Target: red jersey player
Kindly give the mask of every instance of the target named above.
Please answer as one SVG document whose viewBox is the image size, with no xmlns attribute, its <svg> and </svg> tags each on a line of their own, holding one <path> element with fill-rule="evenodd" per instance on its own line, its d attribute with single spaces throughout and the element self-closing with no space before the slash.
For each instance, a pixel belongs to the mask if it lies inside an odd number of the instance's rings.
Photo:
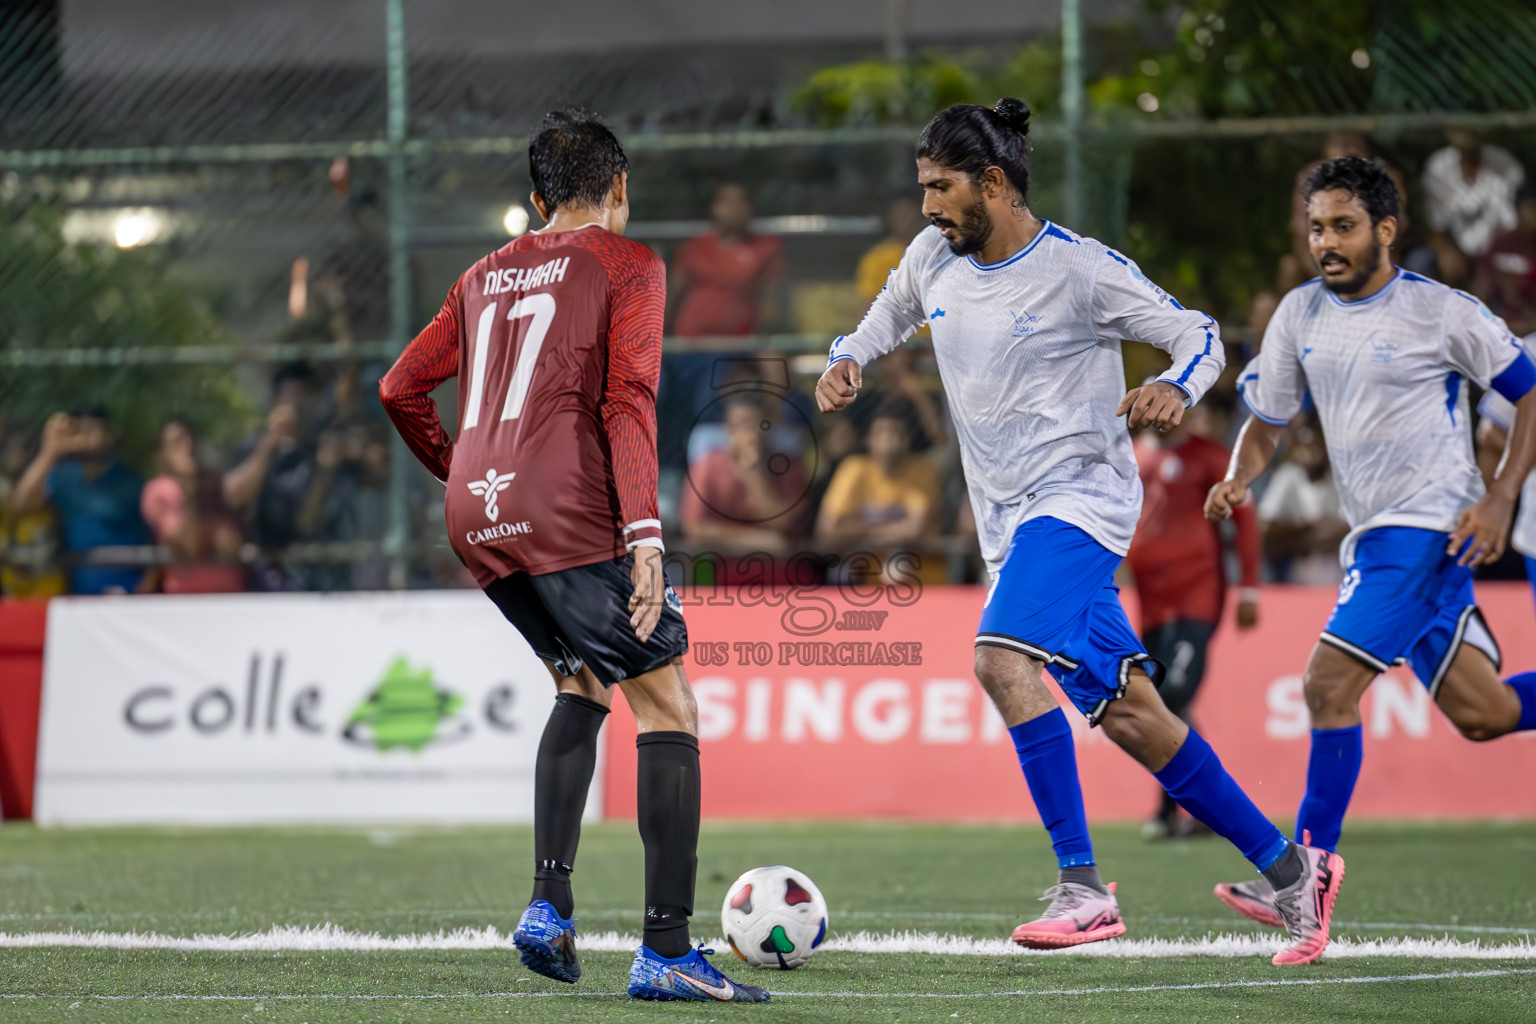
<svg viewBox="0 0 1536 1024">
<path fill-rule="evenodd" d="M 412 451 L 446 486 L 446 517 L 451 545 L 493 602 L 546 662 L 559 692 L 541 741 L 535 771 L 535 881 L 532 899 L 513 936 L 525 966 L 566 983 L 579 979 L 570 877 L 601 727 L 615 683 L 623 688 L 638 724 L 638 817 L 646 861 L 644 939 L 631 970 L 629 993 L 640 998 L 761 1002 L 768 993 L 724 978 L 689 942 L 701 798 L 696 704 L 681 665 L 688 642 L 678 600 L 665 580 L 657 505 L 656 400 L 665 299 L 665 266 L 651 249 L 622 237 L 629 217 L 627 159 L 614 133 L 590 114 L 569 110 L 549 114 L 529 139 L 534 205 L 547 224 L 483 258 L 459 277 L 434 321 L 414 339 L 380 385 L 382 403 Z M 439 383 L 457 375 L 460 419 L 455 439 L 446 434 L 429 394 Z"/>
<path fill-rule="evenodd" d="M 1134 575 L 1140 610 L 1140 633 L 1150 654 L 1166 667 L 1159 693 L 1170 710 L 1188 722 L 1189 707 L 1204 676 L 1207 647 L 1222 617 L 1227 585 L 1223 539 L 1218 529 L 1204 516 L 1204 501 L 1210 487 L 1225 477 L 1230 451 L 1196 432 L 1204 412 L 1196 406 L 1182 424 L 1153 440 L 1144 435 L 1135 446 L 1144 493 L 1142 512 L 1126 562 Z M 1244 515 L 1234 515 L 1242 588 L 1237 609 L 1238 628 L 1249 628 L 1257 622 L 1260 539 L 1252 508 L 1243 505 Z M 1162 790 L 1159 810 L 1143 831 L 1147 839 L 1180 835 L 1179 806 Z"/>
</svg>

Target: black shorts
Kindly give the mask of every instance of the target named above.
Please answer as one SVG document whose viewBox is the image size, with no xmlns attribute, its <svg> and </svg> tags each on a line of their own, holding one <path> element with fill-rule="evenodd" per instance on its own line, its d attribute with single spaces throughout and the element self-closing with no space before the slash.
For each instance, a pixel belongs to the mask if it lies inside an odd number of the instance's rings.
<svg viewBox="0 0 1536 1024">
<path fill-rule="evenodd" d="M 539 656 L 564 676 L 577 675 L 584 663 L 605 687 L 645 674 L 688 652 L 688 641 L 679 599 L 668 582 L 661 616 L 649 639 L 642 645 L 631 626 L 628 602 L 633 592 L 632 578 L 633 555 L 539 575 L 522 572 L 495 580 L 484 591 Z"/>
<path fill-rule="evenodd" d="M 1159 688 L 1159 694 L 1169 709 L 1182 718 L 1197 692 L 1204 676 L 1208 647 L 1216 628 L 1215 624 L 1190 620 L 1176 620 L 1146 634 L 1144 639 L 1148 652 L 1165 666 L 1164 676 Z"/>
</svg>

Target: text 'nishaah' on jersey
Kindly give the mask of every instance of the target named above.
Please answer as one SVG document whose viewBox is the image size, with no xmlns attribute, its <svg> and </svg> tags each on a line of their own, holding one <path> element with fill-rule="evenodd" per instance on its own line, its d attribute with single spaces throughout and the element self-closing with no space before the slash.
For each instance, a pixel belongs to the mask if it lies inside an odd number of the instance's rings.
<svg viewBox="0 0 1536 1024">
<path fill-rule="evenodd" d="M 1341 547 L 1341 564 L 1350 566 L 1357 537 L 1369 529 L 1392 525 L 1450 532 L 1461 512 L 1486 493 L 1472 448 L 1466 380 L 1517 399 L 1536 382 L 1536 368 L 1502 320 L 1472 296 L 1416 274 L 1398 270 L 1382 289 L 1359 300 L 1342 300 L 1316 279 L 1289 292 L 1281 301 L 1265 333 L 1260 354 L 1242 373 L 1238 386 L 1251 412 L 1264 422 L 1282 426 L 1301 410 L 1309 390 L 1319 415 L 1344 516 L 1351 528 Z"/>
<path fill-rule="evenodd" d="M 519 571 L 541 574 L 612 559 L 637 546 L 662 546 L 657 506 L 656 402 L 665 300 L 665 266 L 651 249 L 590 224 L 576 231 L 526 234 L 479 261 L 459 278 L 433 322 L 414 339 L 380 385 L 383 404 L 413 453 L 447 487 L 445 510 L 451 545 L 481 585 Z M 438 384 L 457 375 L 457 438 L 448 438 L 429 394 Z"/>
<path fill-rule="evenodd" d="M 1046 515 L 1076 525 L 1122 557 L 1128 550 L 1140 512 L 1142 490 L 1131 440 L 1117 409 L 1126 392 L 1120 342 L 1126 339 L 1150 343 L 1171 354 L 1172 366 L 1160 379 L 1181 388 L 1193 405 L 1220 375 L 1225 359 L 1216 324 L 1206 314 L 1186 309 L 1144 276 L 1133 261 L 1106 246 L 1046 221 L 1032 242 L 1012 257 L 991 265 L 954 255 L 936 227 L 926 229 L 913 241 L 855 332 L 834 342 L 829 361 L 854 358 L 862 365 L 895 348 L 926 321 L 956 429 L 982 553 L 992 574 L 1000 569 L 1018 525 Z"/>
</svg>

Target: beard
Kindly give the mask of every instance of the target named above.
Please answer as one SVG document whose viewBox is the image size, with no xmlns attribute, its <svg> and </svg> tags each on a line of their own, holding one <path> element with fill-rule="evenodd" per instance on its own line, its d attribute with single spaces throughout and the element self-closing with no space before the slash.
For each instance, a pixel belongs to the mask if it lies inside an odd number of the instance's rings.
<svg viewBox="0 0 1536 1024">
<path fill-rule="evenodd" d="M 1355 271 L 1345 278 L 1331 278 L 1326 275 L 1321 276 L 1324 286 L 1336 294 L 1353 294 L 1361 291 L 1371 276 L 1380 265 L 1382 258 L 1381 253 L 1376 251 L 1372 262 L 1362 267 L 1357 268 L 1346 260 L 1347 268 Z M 1341 253 L 1330 251 L 1324 253 L 1324 258 L 1333 257 L 1344 259 Z M 1322 260 L 1317 260 L 1320 272 Z"/>
<path fill-rule="evenodd" d="M 932 218 L 932 223 L 942 229 L 949 228 L 955 230 L 959 237 L 954 241 L 947 241 L 950 251 L 957 256 L 965 256 L 979 252 L 989 239 L 993 229 L 993 225 L 984 203 L 979 201 L 961 212 L 961 220 L 958 224 L 945 218 L 938 217 Z"/>
</svg>

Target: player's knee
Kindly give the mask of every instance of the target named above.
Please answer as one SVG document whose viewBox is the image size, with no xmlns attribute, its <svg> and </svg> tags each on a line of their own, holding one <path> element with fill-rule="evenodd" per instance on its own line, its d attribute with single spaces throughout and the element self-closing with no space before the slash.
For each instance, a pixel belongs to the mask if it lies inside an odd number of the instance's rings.
<svg viewBox="0 0 1536 1024">
<path fill-rule="evenodd" d="M 1115 744 L 1132 755 L 1148 746 L 1157 725 L 1143 709 L 1122 699 L 1111 702 L 1105 712 L 1100 724 L 1104 732 Z"/>
<path fill-rule="evenodd" d="M 1304 674 L 1303 689 L 1309 711 L 1314 718 L 1320 715 L 1348 712 L 1358 703 L 1358 699 L 1349 685 L 1349 680 L 1334 674 L 1310 669 Z"/>
</svg>

